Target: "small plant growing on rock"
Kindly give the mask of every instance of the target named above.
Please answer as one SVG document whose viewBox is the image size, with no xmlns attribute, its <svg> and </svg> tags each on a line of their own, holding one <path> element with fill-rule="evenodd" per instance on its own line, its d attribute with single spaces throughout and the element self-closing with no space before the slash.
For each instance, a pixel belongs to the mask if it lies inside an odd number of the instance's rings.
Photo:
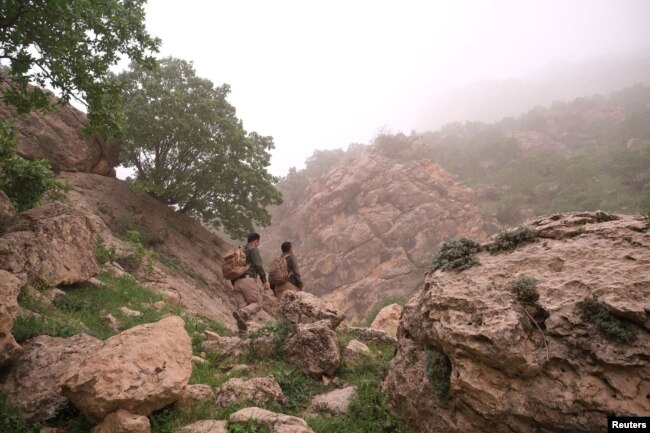
<svg viewBox="0 0 650 433">
<path fill-rule="evenodd" d="M 459 271 L 462 271 L 480 263 L 475 254 L 481 251 L 481 247 L 479 243 L 466 238 L 462 238 L 457 240 L 449 240 L 444 242 L 439 252 L 434 256 L 432 272 L 440 269 L 444 271 L 455 269 Z"/>
<path fill-rule="evenodd" d="M 115 245 L 111 245 L 108 249 L 106 245 L 105 245 L 103 237 L 98 235 L 96 241 L 96 260 L 99 265 L 102 265 L 106 263 L 111 263 L 115 261 L 117 257 Z"/>
<path fill-rule="evenodd" d="M 536 287 L 537 283 L 536 279 L 526 276 L 521 276 L 511 281 L 507 284 L 507 288 L 521 304 L 533 305 L 539 300 L 539 294 Z"/>
<path fill-rule="evenodd" d="M 602 303 L 594 296 L 581 301 L 576 304 L 576 310 L 580 315 L 582 320 L 594 324 L 599 331 L 609 340 L 624 344 L 629 344 L 636 340 L 636 334 L 628 328 L 625 322 L 612 314 L 605 304 Z"/>
<path fill-rule="evenodd" d="M 618 220 L 619 218 L 618 216 L 602 211 L 597 211 L 596 214 L 595 218 L 596 222 L 600 223 L 605 222 Z"/>
<path fill-rule="evenodd" d="M 507 230 L 499 233 L 494 241 L 487 246 L 488 251 L 494 254 L 500 251 L 505 251 L 514 250 L 518 245 L 526 243 L 532 242 L 538 237 L 538 231 L 526 226 L 522 226 L 512 230 Z"/>
<path fill-rule="evenodd" d="M 427 376 L 437 396 L 442 400 L 448 400 L 449 396 L 451 369 L 451 364 L 447 356 L 443 353 L 435 349 L 429 349 L 425 351 L 425 364 Z"/>
</svg>

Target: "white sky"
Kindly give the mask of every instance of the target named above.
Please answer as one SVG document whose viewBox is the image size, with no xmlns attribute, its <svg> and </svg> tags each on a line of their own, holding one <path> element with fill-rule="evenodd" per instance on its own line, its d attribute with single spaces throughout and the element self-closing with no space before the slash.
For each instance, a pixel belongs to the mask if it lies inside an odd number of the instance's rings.
<svg viewBox="0 0 650 433">
<path fill-rule="evenodd" d="M 553 61 L 562 59 L 575 60 L 633 50 L 650 45 L 650 0 L 446 1 L 294 1 L 148 0 L 147 25 L 149 32 L 162 39 L 161 56 L 173 56 L 193 61 L 198 74 L 218 84 L 229 83 L 232 91 L 228 99 L 235 107 L 247 130 L 273 136 L 275 143 L 270 171 L 275 175 L 284 175 L 291 166 L 303 167 L 304 161 L 316 149 L 346 148 L 350 142 L 369 142 L 379 129 L 409 132 L 415 127 L 421 109 L 434 103 L 436 93 L 482 79 L 501 79 L 524 76 Z"/>
</svg>

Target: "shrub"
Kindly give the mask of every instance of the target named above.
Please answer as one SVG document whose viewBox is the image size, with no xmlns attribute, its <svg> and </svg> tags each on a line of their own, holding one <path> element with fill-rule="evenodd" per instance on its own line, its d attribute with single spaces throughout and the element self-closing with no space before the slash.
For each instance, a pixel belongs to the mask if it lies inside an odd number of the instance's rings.
<svg viewBox="0 0 650 433">
<path fill-rule="evenodd" d="M 451 373 L 451 363 L 445 354 L 435 349 L 429 349 L 425 351 L 425 364 L 427 376 L 437 396 L 442 400 L 448 400 L 449 398 L 450 381 Z"/>
<path fill-rule="evenodd" d="M 107 248 L 102 237 L 98 235 L 96 241 L 96 260 L 99 265 L 102 265 L 106 263 L 110 263 L 115 261 L 117 257 L 116 250 L 114 244 Z"/>
<path fill-rule="evenodd" d="M 633 331 L 629 329 L 624 321 L 614 316 L 604 304 L 598 301 L 595 296 L 576 303 L 576 309 L 580 315 L 582 320 L 594 324 L 599 331 L 609 340 L 624 344 L 632 343 L 636 339 L 636 335 Z"/>
<path fill-rule="evenodd" d="M 536 287 L 537 282 L 534 278 L 526 276 L 522 276 L 510 281 L 507 285 L 507 289 L 511 292 L 520 303 L 530 305 L 535 304 L 539 298 L 539 294 Z"/>
<path fill-rule="evenodd" d="M 597 211 L 595 220 L 599 223 L 618 220 L 619 218 L 618 216 L 602 211 Z"/>
<path fill-rule="evenodd" d="M 17 410 L 7 403 L 7 395 L 0 393 L 0 431 L 4 432 L 19 433 L 38 433 L 41 428 L 37 425 L 31 425 L 25 421 Z"/>
<path fill-rule="evenodd" d="M 293 330 L 293 328 L 291 324 L 284 320 L 278 320 L 262 327 L 249 334 L 249 339 L 253 340 L 251 347 L 252 353 L 249 355 L 254 358 L 258 358 L 255 348 L 255 339 L 259 338 L 265 335 L 272 335 L 273 339 L 273 350 L 270 355 L 271 358 L 276 359 L 282 359 L 282 346 Z"/>
<path fill-rule="evenodd" d="M 538 237 L 538 231 L 527 226 L 523 226 L 512 230 L 503 231 L 499 233 L 494 241 L 487 246 L 488 251 L 494 254 L 500 251 L 506 251 L 515 249 L 519 245 L 525 243 L 532 242 Z"/>
<path fill-rule="evenodd" d="M 456 240 L 449 240 L 444 242 L 439 252 L 434 256 L 433 263 L 433 271 L 440 269 L 444 271 L 455 269 L 462 271 L 480 263 L 476 257 L 475 254 L 481 251 L 481 246 L 477 242 L 464 238 Z"/>
</svg>

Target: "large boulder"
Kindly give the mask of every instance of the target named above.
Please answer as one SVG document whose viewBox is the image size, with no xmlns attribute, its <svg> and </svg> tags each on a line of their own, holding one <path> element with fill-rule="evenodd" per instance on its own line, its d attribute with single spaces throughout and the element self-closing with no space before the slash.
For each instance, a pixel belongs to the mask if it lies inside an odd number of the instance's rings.
<svg viewBox="0 0 650 433">
<path fill-rule="evenodd" d="M 306 412 L 309 416 L 316 416 L 323 411 L 333 415 L 340 415 L 346 413 L 351 401 L 357 390 L 357 386 L 347 386 L 347 387 L 331 391 L 327 393 L 318 395 L 313 398 Z"/>
<path fill-rule="evenodd" d="M 463 271 L 438 271 L 428 276 L 423 290 L 407 304 L 400 324 L 398 348 L 384 385 L 394 411 L 417 432 L 533 433 L 568 432 L 583 433 L 601 431 L 608 415 L 629 416 L 646 415 L 650 408 L 647 397 L 650 393 L 650 334 L 649 330 L 650 286 L 648 267 L 650 260 L 650 236 L 647 223 L 639 217 L 602 215 L 597 213 L 576 213 L 536 219 L 528 223 L 542 236 L 530 243 L 519 244 L 514 251 L 492 254 L 485 252 L 477 254 L 480 264 Z M 535 278 L 538 298 L 532 308 L 508 289 L 523 276 Z M 603 330 L 615 333 L 608 339 Z M 588 306 L 598 312 L 589 315 Z"/>
<path fill-rule="evenodd" d="M 102 422 L 92 429 L 91 433 L 151 433 L 150 420 L 145 416 L 133 414 L 121 409 L 108 415 Z"/>
<path fill-rule="evenodd" d="M 381 309 L 370 326 L 370 328 L 384 331 L 390 335 L 396 338 L 399 322 L 403 309 L 401 305 L 394 303 Z"/>
<path fill-rule="evenodd" d="M 59 383 L 70 368 L 79 364 L 81 360 L 98 349 L 103 343 L 99 340 L 85 334 L 82 334 L 68 338 L 51 337 L 44 335 L 36 337 L 27 341 L 23 344 L 24 354 L 16 361 L 0 385 L 0 390 L 7 395 L 11 404 L 19 408 L 31 422 L 44 420 L 53 415 L 68 402 L 67 398 L 61 395 Z"/>
<path fill-rule="evenodd" d="M 17 298 L 24 281 L 13 275 L 3 270 L 0 270 L 0 367 L 5 366 L 15 360 L 23 353 L 22 349 L 15 340 L 12 334 L 13 325 L 18 313 L 19 309 Z"/>
<path fill-rule="evenodd" d="M 273 376 L 252 378 L 248 380 L 243 380 L 239 378 L 232 378 L 222 385 L 217 392 L 216 401 L 218 406 L 225 407 L 237 402 L 246 402 L 261 406 L 270 403 L 276 403 L 283 406 L 287 404 L 287 400 L 279 385 Z"/>
<path fill-rule="evenodd" d="M 295 331 L 286 341 L 283 347 L 288 361 L 302 369 L 305 373 L 316 375 L 324 374 L 329 376 L 333 375 L 340 365 L 341 357 L 336 334 L 331 327 L 330 321 L 326 320 L 322 320 L 311 324 L 298 325 Z"/>
<path fill-rule="evenodd" d="M 162 408 L 178 400 L 186 387 L 192 370 L 191 358 L 192 354 L 191 340 L 185 329 L 183 320 L 176 316 L 169 316 L 155 323 L 137 326 L 108 339 L 96 352 L 88 356 L 76 365 L 71 367 L 61 384 L 62 392 L 80 410 L 91 420 L 100 420 L 110 413 L 123 408 L 135 414 L 147 416 L 152 412 Z"/>
<path fill-rule="evenodd" d="M 306 422 L 300 418 L 288 415 L 280 414 L 256 407 L 248 407 L 240 410 L 232 414 L 229 418 L 229 424 L 244 423 L 251 421 L 264 425 L 274 433 L 314 433 L 308 426 Z"/>
<path fill-rule="evenodd" d="M 313 323 L 322 320 L 327 320 L 330 322 L 332 329 L 335 329 L 346 317 L 339 311 L 326 305 L 321 299 L 309 293 L 302 291 L 286 291 L 283 295 L 280 301 L 280 314 L 290 323 L 295 325 Z"/>
<path fill-rule="evenodd" d="M 51 203 L 40 207 L 23 212 L 7 220 L 0 222 L 0 231 L 4 231 L 0 237 L 0 268 L 12 273 L 26 275 L 31 282 L 37 280 L 51 286 L 82 282 L 97 274 L 98 270 L 95 258 L 95 234 L 88 218 L 78 211 L 60 203 Z"/>
</svg>

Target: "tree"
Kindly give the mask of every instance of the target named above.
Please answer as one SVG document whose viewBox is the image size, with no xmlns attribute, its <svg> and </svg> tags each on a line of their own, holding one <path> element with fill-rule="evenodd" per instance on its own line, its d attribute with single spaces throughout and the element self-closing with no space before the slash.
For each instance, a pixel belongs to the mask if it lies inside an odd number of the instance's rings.
<svg viewBox="0 0 650 433">
<path fill-rule="evenodd" d="M 218 229 L 222 228 L 233 238 L 241 238 L 257 224 L 266 225 L 270 224 L 270 216 L 266 210 L 267 205 L 281 203 L 281 195 L 274 185 L 276 179 L 265 170 L 270 164 L 270 151 L 273 147 L 272 137 L 246 132 L 241 122 L 235 115 L 235 108 L 225 100 L 231 89 L 226 84 L 216 87 L 211 81 L 196 76 L 192 63 L 177 58 L 164 58 L 156 70 L 148 70 L 136 64 L 131 64 L 131 69 L 120 75 L 125 87 L 123 98 L 127 123 L 122 151 L 123 163 L 137 168 L 134 184 L 180 212 L 196 216 Z"/>
<path fill-rule="evenodd" d="M 67 104 L 72 97 L 88 105 L 89 130 L 109 136 L 119 132 L 122 125 L 119 83 L 109 77 L 110 67 L 118 62 L 123 53 L 132 60 L 152 66 L 154 60 L 148 53 L 157 51 L 159 40 L 150 36 L 144 27 L 144 0 L 3 0 L 0 4 L 0 59 L 9 69 L 0 73 L 1 92 L 5 103 L 15 106 L 19 113 L 27 113 L 33 109 L 45 110 L 52 109 L 53 101 L 41 87 L 50 86 L 61 94 L 58 104 Z"/>
</svg>

